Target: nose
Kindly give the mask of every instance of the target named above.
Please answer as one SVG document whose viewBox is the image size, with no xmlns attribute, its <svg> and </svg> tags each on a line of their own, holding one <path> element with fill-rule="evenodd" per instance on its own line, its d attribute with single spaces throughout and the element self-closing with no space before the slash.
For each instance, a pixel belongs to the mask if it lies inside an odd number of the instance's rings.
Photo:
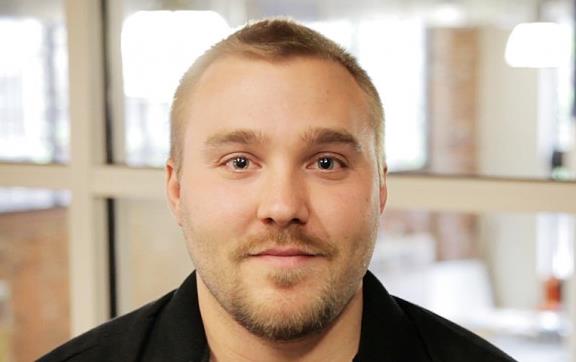
<svg viewBox="0 0 576 362">
<path fill-rule="evenodd" d="M 283 228 L 292 225 L 302 225 L 308 223 L 309 213 L 309 209 L 307 193 L 303 176 L 288 172 L 269 172 L 263 179 L 263 183 L 260 193 L 260 201 L 258 207 L 257 216 L 265 225 L 272 225 Z"/>
</svg>

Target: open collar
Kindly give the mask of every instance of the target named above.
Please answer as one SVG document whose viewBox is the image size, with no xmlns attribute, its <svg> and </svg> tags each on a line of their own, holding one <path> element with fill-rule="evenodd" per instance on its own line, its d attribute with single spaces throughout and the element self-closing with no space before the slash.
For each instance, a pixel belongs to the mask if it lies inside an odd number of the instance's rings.
<svg viewBox="0 0 576 362">
<path fill-rule="evenodd" d="M 416 328 L 410 319 L 374 275 L 368 271 L 363 280 L 363 306 L 361 336 L 359 350 L 353 362 L 379 361 L 427 361 L 431 360 Z"/>
</svg>

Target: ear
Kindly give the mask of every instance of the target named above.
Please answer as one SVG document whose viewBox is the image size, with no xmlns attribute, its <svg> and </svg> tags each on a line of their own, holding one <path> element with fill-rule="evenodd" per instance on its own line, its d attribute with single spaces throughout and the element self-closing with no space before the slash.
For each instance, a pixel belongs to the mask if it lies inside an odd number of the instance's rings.
<svg viewBox="0 0 576 362">
<path fill-rule="evenodd" d="M 380 187 L 379 191 L 380 199 L 380 214 L 382 214 L 384 210 L 387 200 L 388 195 L 387 188 L 386 179 L 388 170 L 387 166 L 384 166 L 381 177 L 380 182 Z"/>
<path fill-rule="evenodd" d="M 166 164 L 165 168 L 166 176 L 166 186 L 167 198 L 170 209 L 176 220 L 181 227 L 180 197 L 180 182 L 175 168 L 174 161 L 170 159 Z"/>
</svg>

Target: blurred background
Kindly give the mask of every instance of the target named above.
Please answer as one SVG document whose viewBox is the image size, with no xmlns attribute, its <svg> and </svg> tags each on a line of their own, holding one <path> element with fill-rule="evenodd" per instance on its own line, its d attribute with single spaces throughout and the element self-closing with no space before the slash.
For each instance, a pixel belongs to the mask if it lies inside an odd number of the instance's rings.
<svg viewBox="0 0 576 362">
<path fill-rule="evenodd" d="M 381 220 L 381 230 L 371 268 L 393 294 L 422 305 L 482 335 L 520 361 L 576 361 L 574 264 L 576 229 L 576 124 L 574 114 L 574 0 L 412 0 L 408 1 L 338 0 L 0 0 L 0 361 L 31 361 L 73 336 L 109 318 L 130 311 L 178 286 L 192 269 L 182 236 L 164 201 L 162 167 L 167 157 L 169 132 L 168 113 L 173 92 L 185 68 L 208 47 L 249 20 L 269 16 L 290 16 L 327 35 L 354 54 L 371 76 L 382 96 L 386 115 L 386 154 L 390 170 L 390 203 Z"/>
</svg>

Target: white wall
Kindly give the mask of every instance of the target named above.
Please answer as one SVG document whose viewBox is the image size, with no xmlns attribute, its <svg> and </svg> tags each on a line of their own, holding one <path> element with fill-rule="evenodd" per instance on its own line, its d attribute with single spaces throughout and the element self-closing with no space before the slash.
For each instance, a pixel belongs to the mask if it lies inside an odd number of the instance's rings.
<svg viewBox="0 0 576 362">
<path fill-rule="evenodd" d="M 520 177 L 546 177 L 546 161 L 539 153 L 539 95 L 538 91 L 539 75 L 537 70 L 512 68 L 505 63 L 504 52 L 510 29 L 485 28 L 480 31 L 480 42 L 481 54 L 480 65 L 478 130 L 478 174 L 498 176 L 513 175 Z M 494 282 L 494 290 L 497 302 L 501 307 L 533 308 L 539 303 L 540 295 L 539 281 L 536 270 L 537 215 L 513 215 L 492 214 L 481 217 L 479 224 L 481 237 Z"/>
<path fill-rule="evenodd" d="M 518 177 L 546 177 L 546 164 L 538 154 L 538 84 L 539 78 L 537 70 L 529 69 L 511 68 L 504 62 L 504 51 L 510 29 L 485 28 L 480 33 L 480 44 L 481 50 L 479 91 L 478 138 L 479 174 L 498 176 L 514 175 Z"/>
</svg>

